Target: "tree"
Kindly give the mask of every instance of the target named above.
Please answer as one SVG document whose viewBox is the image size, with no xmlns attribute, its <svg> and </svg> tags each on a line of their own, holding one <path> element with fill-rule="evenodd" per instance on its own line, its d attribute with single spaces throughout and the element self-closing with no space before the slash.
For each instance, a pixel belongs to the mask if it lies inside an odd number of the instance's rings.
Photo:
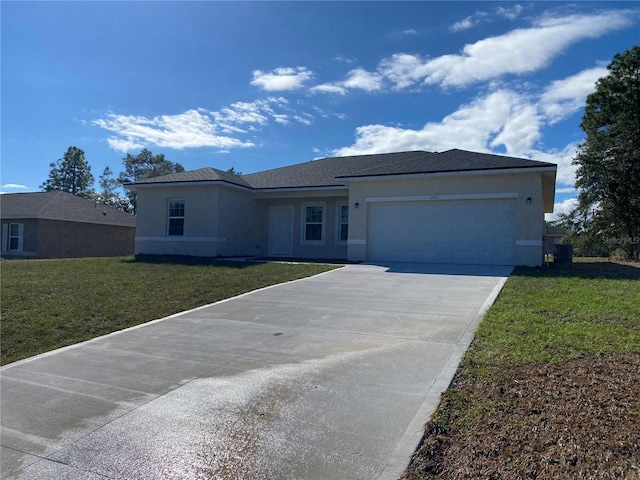
<svg viewBox="0 0 640 480">
<path fill-rule="evenodd" d="M 573 161 L 577 167 L 575 187 L 579 190 L 577 207 L 570 213 L 561 217 L 560 223 L 572 227 L 577 236 L 582 235 L 586 243 L 594 240 L 610 250 L 617 248 L 624 250 L 628 259 L 638 260 L 640 255 L 640 45 L 616 56 L 608 67 L 609 73 L 596 83 L 596 91 L 587 97 L 585 111 L 581 124 L 586 137 Z"/>
<path fill-rule="evenodd" d="M 94 178 L 91 172 L 91 168 L 86 160 L 84 151 L 74 146 L 70 146 L 64 156 L 56 162 L 50 164 L 51 171 L 48 179 L 39 187 L 45 191 L 64 191 L 78 196 L 85 197 L 89 196 L 92 192 L 91 187 L 94 182 Z"/>
<path fill-rule="evenodd" d="M 113 177 L 113 173 L 109 166 L 107 166 L 99 178 L 99 182 L 100 190 L 95 193 L 94 199 L 99 202 L 126 212 L 132 212 L 132 207 L 128 198 L 119 194 L 118 190 L 121 186 L 120 182 Z"/>
<path fill-rule="evenodd" d="M 123 160 L 125 171 L 120 173 L 118 177 L 118 183 L 134 182 L 141 179 L 154 177 L 167 174 L 183 172 L 184 168 L 181 164 L 172 162 L 166 159 L 163 154 L 153 155 L 151 151 L 144 149 L 137 155 L 128 154 Z M 135 215 L 137 208 L 137 194 L 135 191 L 127 190 L 127 196 L 132 207 L 131 210 Z"/>
</svg>

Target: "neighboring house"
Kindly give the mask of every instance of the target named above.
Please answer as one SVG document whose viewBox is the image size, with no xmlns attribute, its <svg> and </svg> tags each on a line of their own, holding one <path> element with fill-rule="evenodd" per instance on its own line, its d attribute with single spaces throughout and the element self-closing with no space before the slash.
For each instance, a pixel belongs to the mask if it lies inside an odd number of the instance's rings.
<svg viewBox="0 0 640 480">
<path fill-rule="evenodd" d="M 544 247 L 544 253 L 546 254 L 553 255 L 556 249 L 556 246 L 564 243 L 564 241 L 572 232 L 561 227 L 551 225 L 549 222 L 545 222 L 545 225 L 543 233 Z"/>
<path fill-rule="evenodd" d="M 78 196 L 59 191 L 22 193 L 0 195 L 0 215 L 2 227 L 2 242 L 1 253 L 3 258 L 54 258 L 116 256 L 132 255 L 134 253 L 136 217 L 132 215 Z"/>
<path fill-rule="evenodd" d="M 136 254 L 169 254 L 203 256 L 244 256 L 384 262 L 414 262 L 472 264 L 539 265 L 543 262 L 544 213 L 552 212 L 554 204 L 556 165 L 531 160 L 457 150 L 438 153 L 419 151 L 322 159 L 261 172 L 239 176 L 211 168 L 206 168 L 141 180 L 124 186 L 138 193 Z"/>
</svg>

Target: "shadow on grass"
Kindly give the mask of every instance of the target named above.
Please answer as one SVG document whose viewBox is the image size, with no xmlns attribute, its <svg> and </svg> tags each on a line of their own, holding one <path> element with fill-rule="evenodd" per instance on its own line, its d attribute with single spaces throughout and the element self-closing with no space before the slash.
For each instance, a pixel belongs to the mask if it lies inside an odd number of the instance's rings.
<svg viewBox="0 0 640 480">
<path fill-rule="evenodd" d="M 576 262 L 565 264 L 553 263 L 547 266 L 539 267 L 516 267 L 511 275 L 529 276 L 534 277 L 565 277 L 623 279 L 640 279 L 640 264 L 622 263 L 606 260 L 597 260 L 593 261 L 585 260 L 580 260 Z"/>
<path fill-rule="evenodd" d="M 358 262 L 350 262 L 345 260 L 331 259 L 313 259 L 291 258 L 253 257 L 224 258 L 214 257 L 201 257 L 185 255 L 138 255 L 134 257 L 129 257 L 122 260 L 123 263 L 139 263 L 162 264 L 187 265 L 208 266 L 223 266 L 241 269 L 257 264 L 274 262 L 277 263 L 301 263 L 318 264 L 341 265 L 349 263 L 353 264 Z"/>
<path fill-rule="evenodd" d="M 255 260 L 249 260 L 243 259 L 233 260 L 223 259 L 212 257 L 201 257 L 182 255 L 136 255 L 138 256 L 122 259 L 122 263 L 132 263 L 183 265 L 206 266 L 222 266 L 231 268 L 242 269 L 250 267 L 262 262 Z"/>
</svg>

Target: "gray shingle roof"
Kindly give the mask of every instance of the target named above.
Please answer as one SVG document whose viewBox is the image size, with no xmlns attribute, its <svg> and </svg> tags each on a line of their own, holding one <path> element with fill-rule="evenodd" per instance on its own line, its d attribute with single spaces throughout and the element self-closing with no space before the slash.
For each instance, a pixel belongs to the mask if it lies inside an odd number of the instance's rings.
<svg viewBox="0 0 640 480">
<path fill-rule="evenodd" d="M 337 186 L 345 185 L 343 181 L 337 180 L 336 177 L 349 176 L 356 176 L 361 172 L 373 168 L 383 170 L 397 164 L 408 162 L 414 162 L 420 159 L 434 154 L 420 151 L 405 152 L 345 157 L 330 157 L 247 175 L 243 176 L 255 189 Z"/>
<path fill-rule="evenodd" d="M 415 151 L 342 157 L 331 157 L 240 176 L 231 174 L 212 168 L 207 168 L 141 180 L 128 185 L 207 181 L 219 181 L 240 185 L 257 190 L 270 189 L 302 188 L 344 186 L 347 178 L 362 177 L 464 171 L 551 167 L 556 166 L 550 163 L 518 158 L 453 149 L 448 151 L 437 153 L 422 151 Z"/>
<path fill-rule="evenodd" d="M 189 182 L 201 182 L 220 181 L 251 188 L 251 185 L 244 180 L 243 176 L 230 173 L 210 167 L 200 169 L 164 175 L 150 178 L 140 179 L 127 185 L 155 184 L 162 183 Z"/>
<path fill-rule="evenodd" d="M 493 170 L 548 167 L 555 167 L 555 164 L 507 156 L 472 152 L 456 149 L 445 151 L 446 152 L 426 154 L 424 156 L 404 159 L 378 167 L 374 166 L 356 173 L 338 175 L 338 178 L 372 176 L 452 172 L 482 170 Z"/>
<path fill-rule="evenodd" d="M 135 227 L 136 223 L 135 216 L 101 204 L 97 204 L 93 201 L 61 191 L 53 191 L 49 192 L 19 193 L 0 195 L 0 217 L 5 218 L 33 218 L 88 223 Z"/>
</svg>

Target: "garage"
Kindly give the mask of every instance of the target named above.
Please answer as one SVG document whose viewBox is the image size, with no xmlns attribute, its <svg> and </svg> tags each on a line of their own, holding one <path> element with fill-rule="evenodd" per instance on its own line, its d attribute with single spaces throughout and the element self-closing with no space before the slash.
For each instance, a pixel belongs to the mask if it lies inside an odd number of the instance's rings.
<svg viewBox="0 0 640 480">
<path fill-rule="evenodd" d="M 511 265 L 515 264 L 515 199 L 496 199 L 403 201 L 376 201 L 368 204 L 367 235 L 367 261 L 468 264 Z"/>
</svg>

